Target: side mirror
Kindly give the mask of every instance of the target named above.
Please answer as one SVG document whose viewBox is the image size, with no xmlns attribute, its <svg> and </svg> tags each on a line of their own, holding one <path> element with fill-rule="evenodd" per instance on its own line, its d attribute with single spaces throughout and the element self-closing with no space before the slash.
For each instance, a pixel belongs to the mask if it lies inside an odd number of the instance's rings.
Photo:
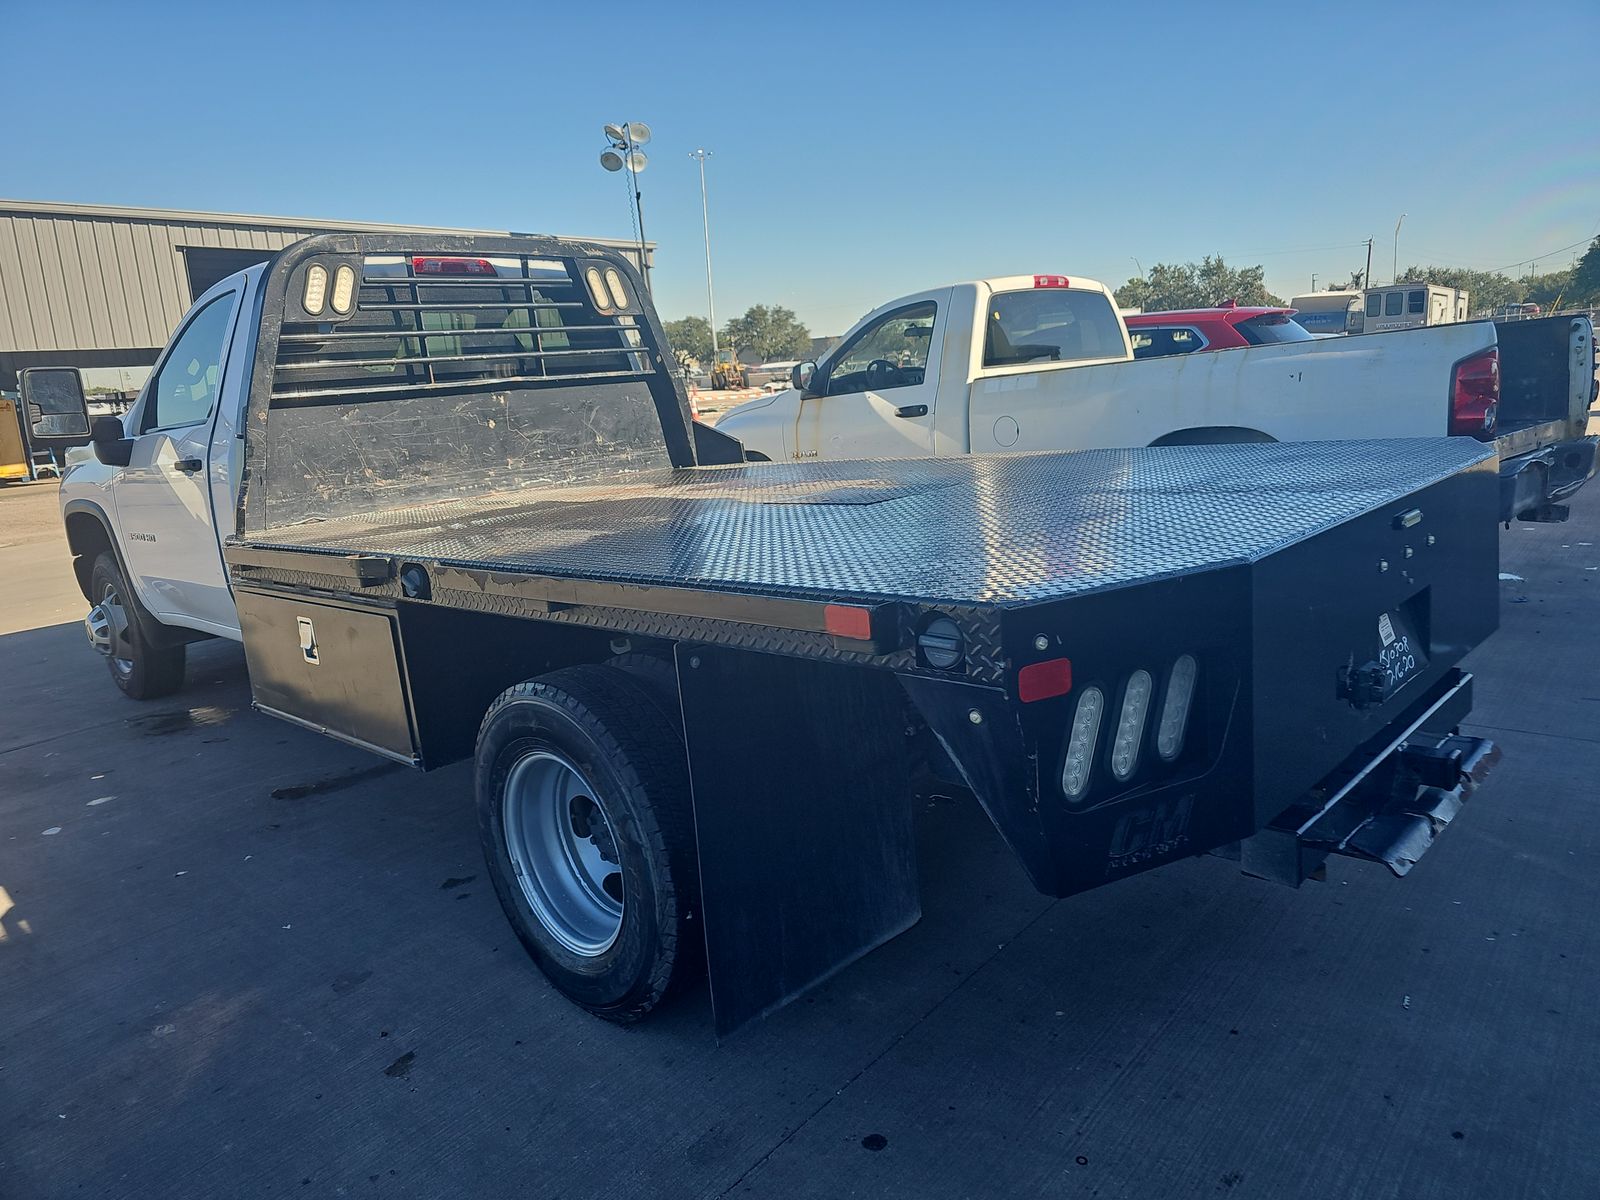
<svg viewBox="0 0 1600 1200">
<path fill-rule="evenodd" d="M 31 442 L 39 449 L 80 445 L 90 437 L 88 412 L 79 371 L 75 368 L 29 368 L 20 372 L 20 390 Z"/>
<path fill-rule="evenodd" d="M 791 386 L 803 395 L 813 395 L 811 384 L 817 369 L 817 362 L 808 360 L 796 364 L 791 370 Z"/>
<path fill-rule="evenodd" d="M 113 416 L 101 416 L 94 421 L 91 437 L 95 457 L 103 464 L 113 466 L 128 466 L 131 459 L 133 440 L 124 436 L 124 428 L 120 418 Z"/>
</svg>

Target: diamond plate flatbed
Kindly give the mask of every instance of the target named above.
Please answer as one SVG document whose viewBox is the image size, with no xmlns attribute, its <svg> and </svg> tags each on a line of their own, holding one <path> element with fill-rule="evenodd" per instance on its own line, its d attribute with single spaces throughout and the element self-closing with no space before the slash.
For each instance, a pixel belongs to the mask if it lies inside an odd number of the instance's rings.
<svg viewBox="0 0 1600 1200">
<path fill-rule="evenodd" d="M 904 602 L 1004 609 L 1143 583 L 1263 557 L 1494 458 L 1493 447 L 1460 438 L 1093 450 L 1065 453 L 693 468 L 640 473 L 606 485 L 551 486 L 264 530 L 234 541 L 229 560 L 267 565 L 271 555 L 241 555 L 239 549 L 372 557 L 512 575 L 813 601 Z"/>
</svg>

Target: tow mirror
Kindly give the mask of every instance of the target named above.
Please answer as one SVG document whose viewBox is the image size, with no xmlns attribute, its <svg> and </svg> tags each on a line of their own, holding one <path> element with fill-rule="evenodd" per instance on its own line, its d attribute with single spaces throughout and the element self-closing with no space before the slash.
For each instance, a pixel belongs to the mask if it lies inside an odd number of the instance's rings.
<svg viewBox="0 0 1600 1200">
<path fill-rule="evenodd" d="M 94 421 L 91 438 L 95 456 L 103 464 L 113 466 L 128 466 L 131 459 L 133 440 L 124 436 L 124 428 L 120 418 L 113 416 L 101 416 Z"/>
<path fill-rule="evenodd" d="M 38 450 L 84 444 L 90 437 L 89 417 L 80 374 L 76 368 L 29 368 L 20 372 L 20 390 L 31 442 Z"/>
<path fill-rule="evenodd" d="M 791 386 L 804 395 L 813 395 L 811 384 L 816 372 L 817 365 L 815 361 L 808 360 L 796 364 L 791 370 Z"/>
</svg>

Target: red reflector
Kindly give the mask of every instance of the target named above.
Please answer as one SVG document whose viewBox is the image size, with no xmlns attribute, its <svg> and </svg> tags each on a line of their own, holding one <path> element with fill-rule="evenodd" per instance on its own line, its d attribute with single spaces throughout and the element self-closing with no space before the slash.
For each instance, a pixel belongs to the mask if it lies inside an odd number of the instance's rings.
<svg viewBox="0 0 1600 1200">
<path fill-rule="evenodd" d="M 825 629 L 829 634 L 863 641 L 872 640 L 871 609 L 846 605 L 830 604 L 825 607 Z"/>
<path fill-rule="evenodd" d="M 1021 702 L 1028 703 L 1064 695 L 1072 690 L 1072 670 L 1070 660 L 1063 658 L 1025 665 L 1018 673 L 1018 697 Z"/>
<path fill-rule="evenodd" d="M 493 264 L 484 259 L 476 258 L 418 256 L 411 259 L 414 273 L 420 275 L 425 274 L 459 276 L 497 276 L 497 272 Z"/>
<path fill-rule="evenodd" d="M 1033 278 L 1035 288 L 1067 288 L 1071 287 L 1069 278 L 1062 275 L 1040 275 L 1036 274 Z"/>
</svg>

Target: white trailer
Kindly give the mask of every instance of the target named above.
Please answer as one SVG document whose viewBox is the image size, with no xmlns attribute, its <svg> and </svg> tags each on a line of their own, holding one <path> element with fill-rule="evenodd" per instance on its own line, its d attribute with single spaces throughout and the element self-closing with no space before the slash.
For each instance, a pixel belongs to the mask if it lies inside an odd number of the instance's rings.
<svg viewBox="0 0 1600 1200">
<path fill-rule="evenodd" d="M 1369 333 L 1447 324 L 1465 321 L 1469 318 L 1469 291 L 1417 281 L 1412 281 L 1365 289 L 1360 331 Z"/>
</svg>

